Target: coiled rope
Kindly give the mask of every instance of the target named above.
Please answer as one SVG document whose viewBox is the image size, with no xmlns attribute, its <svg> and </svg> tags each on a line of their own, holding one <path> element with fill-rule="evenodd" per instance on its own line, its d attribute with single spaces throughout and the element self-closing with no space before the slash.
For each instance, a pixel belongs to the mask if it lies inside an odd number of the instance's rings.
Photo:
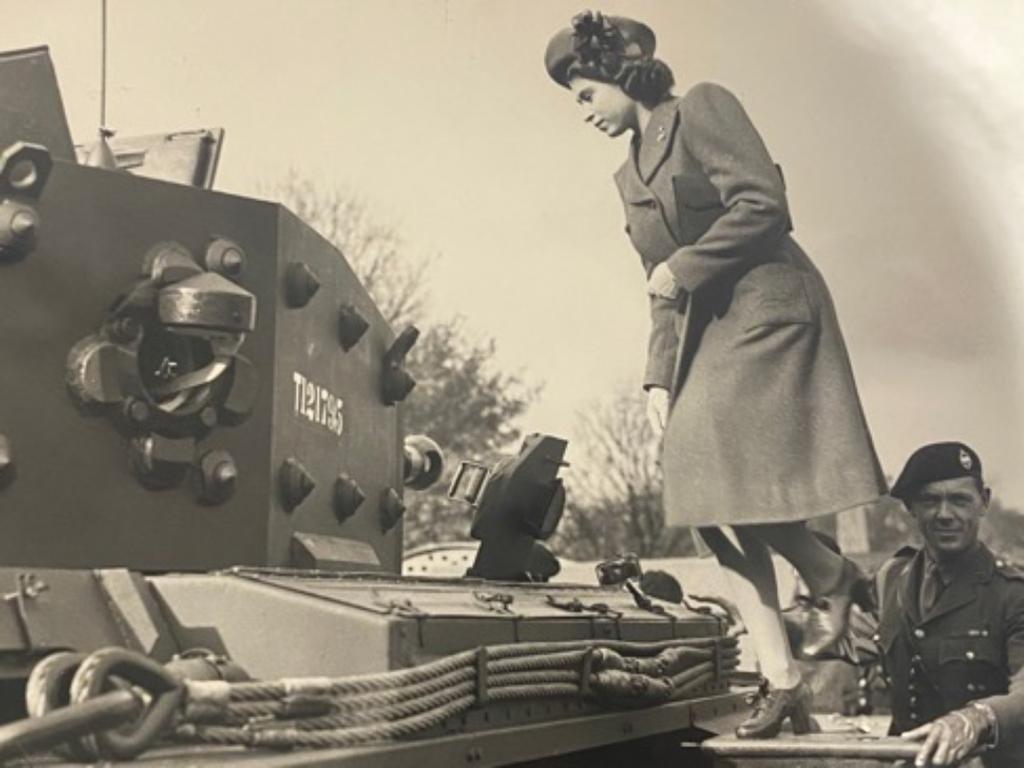
<svg viewBox="0 0 1024 768">
<path fill-rule="evenodd" d="M 583 699 L 608 707 L 643 706 L 688 697 L 726 683 L 739 661 L 735 637 L 681 639 L 651 643 L 619 641 L 581 641 L 499 645 L 466 651 L 409 669 L 384 673 L 336 678 L 307 678 L 257 682 L 186 681 L 186 708 L 173 736 L 180 740 L 207 744 L 264 747 L 338 748 L 385 742 L 411 737 L 486 703 L 561 698 Z"/>
<path fill-rule="evenodd" d="M 650 643 L 599 640 L 516 644 L 479 647 L 408 669 L 358 676 L 301 678 L 266 681 L 187 680 L 142 655 L 120 648 L 103 649 L 89 656 L 67 653 L 51 656 L 38 663 L 27 683 L 28 711 L 34 716 L 0 728 L 0 759 L 33 750 L 62 748 L 74 759 L 131 759 L 164 738 L 201 744 L 283 748 L 328 748 L 384 743 L 422 735 L 452 718 L 492 703 L 571 699 L 606 708 L 640 707 L 722 690 L 739 664 L 735 637 L 680 639 Z"/>
</svg>

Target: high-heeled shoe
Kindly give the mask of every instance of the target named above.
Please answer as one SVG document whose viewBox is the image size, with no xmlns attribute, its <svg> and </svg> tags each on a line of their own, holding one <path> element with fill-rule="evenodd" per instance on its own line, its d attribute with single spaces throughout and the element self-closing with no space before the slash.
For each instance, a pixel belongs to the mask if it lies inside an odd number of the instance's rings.
<svg viewBox="0 0 1024 768">
<path fill-rule="evenodd" d="M 848 626 L 851 607 L 854 602 L 866 601 L 870 591 L 865 588 L 867 580 L 856 564 L 845 558 L 839 581 L 830 592 L 815 596 L 814 606 L 807 611 L 801 653 L 806 658 L 816 658 L 829 651 L 846 632 Z"/>
<path fill-rule="evenodd" d="M 810 708 L 812 697 L 809 687 L 803 682 L 790 689 L 773 688 L 764 682 L 754 700 L 754 709 L 750 716 L 736 728 L 736 736 L 743 739 L 758 738 L 773 738 L 779 734 L 786 719 L 790 719 L 793 733 L 797 735 L 817 731 L 816 724 L 810 714 Z"/>
</svg>

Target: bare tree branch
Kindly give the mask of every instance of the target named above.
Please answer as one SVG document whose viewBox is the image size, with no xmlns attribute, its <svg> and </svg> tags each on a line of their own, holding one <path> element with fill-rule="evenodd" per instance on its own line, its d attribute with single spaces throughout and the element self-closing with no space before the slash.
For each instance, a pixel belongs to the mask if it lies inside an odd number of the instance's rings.
<svg viewBox="0 0 1024 768">
<path fill-rule="evenodd" d="M 645 557 L 692 553 L 692 542 L 686 529 L 666 528 L 661 501 L 661 483 L 658 443 L 647 423 L 643 393 L 622 391 L 610 398 L 587 407 L 578 417 L 580 439 L 575 447 L 573 469 L 567 479 L 569 502 L 562 527 L 553 543 L 557 551 L 570 556 L 588 558 L 603 558 L 629 552 Z"/>
</svg>

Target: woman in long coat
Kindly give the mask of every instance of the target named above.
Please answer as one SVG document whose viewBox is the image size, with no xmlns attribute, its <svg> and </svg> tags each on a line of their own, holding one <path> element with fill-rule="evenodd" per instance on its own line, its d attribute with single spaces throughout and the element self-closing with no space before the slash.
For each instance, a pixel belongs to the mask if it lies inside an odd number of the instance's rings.
<svg viewBox="0 0 1024 768">
<path fill-rule="evenodd" d="M 632 133 L 628 157 L 614 177 L 625 207 L 626 229 L 647 273 L 652 322 L 644 384 L 649 394 L 648 415 L 663 434 L 664 504 L 667 524 L 697 526 L 728 575 L 734 599 L 752 636 L 768 687 L 753 715 L 737 731 L 742 737 L 774 736 L 788 717 L 797 731 L 808 727 L 808 693 L 786 643 L 769 546 L 792 562 L 822 605 L 807 628 L 804 652 L 812 656 L 827 650 L 843 632 L 859 573 L 854 565 L 822 545 L 804 524 L 808 519 L 873 502 L 886 488 L 856 391 L 853 374 L 828 290 L 819 272 L 789 234 L 791 225 L 782 175 L 738 100 L 722 86 L 702 82 L 678 98 L 672 95 L 673 73 L 654 56 L 655 34 L 639 21 L 587 12 L 552 38 L 544 60 L 551 78 L 571 91 L 589 123 L 610 136 Z"/>
</svg>

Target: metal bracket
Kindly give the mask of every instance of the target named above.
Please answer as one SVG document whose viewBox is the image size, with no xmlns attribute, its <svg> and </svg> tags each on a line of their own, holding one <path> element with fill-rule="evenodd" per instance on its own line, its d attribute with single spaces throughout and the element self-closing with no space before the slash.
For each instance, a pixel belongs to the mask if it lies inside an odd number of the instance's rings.
<svg viewBox="0 0 1024 768">
<path fill-rule="evenodd" d="M 16 590 L 3 595 L 3 600 L 12 606 L 26 649 L 31 651 L 34 647 L 30 630 L 27 603 L 35 599 L 43 592 L 49 589 L 49 585 L 30 572 L 19 572 L 16 576 Z"/>
<path fill-rule="evenodd" d="M 488 610 L 496 613 L 508 615 L 515 615 L 510 607 L 514 600 L 514 596 L 510 593 L 492 592 L 479 592 L 475 591 L 473 594 L 474 599 L 481 604 Z"/>
</svg>

